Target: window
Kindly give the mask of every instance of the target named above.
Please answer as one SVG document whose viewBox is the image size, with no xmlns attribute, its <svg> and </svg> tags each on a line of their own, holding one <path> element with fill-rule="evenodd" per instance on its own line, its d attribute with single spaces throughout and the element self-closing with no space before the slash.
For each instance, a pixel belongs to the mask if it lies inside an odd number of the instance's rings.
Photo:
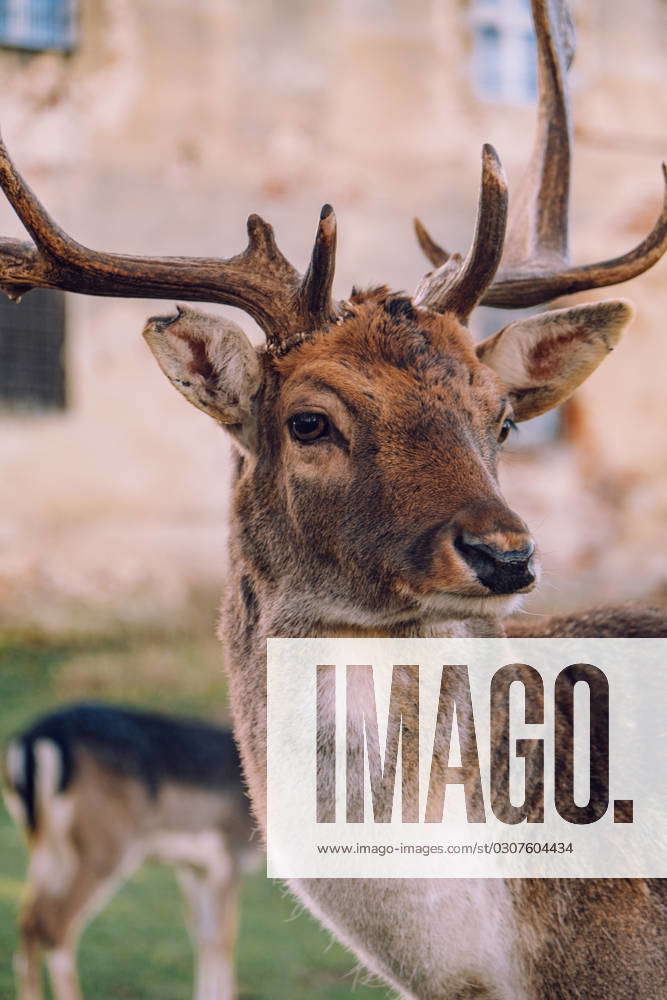
<svg viewBox="0 0 667 1000">
<path fill-rule="evenodd" d="M 532 102 L 536 97 L 537 85 L 536 47 L 529 0 L 473 0 L 472 13 L 473 37 L 473 75 L 476 92 L 481 99 L 519 104 Z"/>
<path fill-rule="evenodd" d="M 27 294 L 19 306 L 4 297 L 0 297 L 0 408 L 4 409 L 29 411 L 62 410 L 66 404 L 66 387 L 64 361 L 65 329 L 65 298 L 63 292 L 37 289 Z"/>
<path fill-rule="evenodd" d="M 54 50 L 67 52 L 73 50 L 76 40 L 76 0 L 0 0 L 0 46 L 34 51 Z"/>
</svg>

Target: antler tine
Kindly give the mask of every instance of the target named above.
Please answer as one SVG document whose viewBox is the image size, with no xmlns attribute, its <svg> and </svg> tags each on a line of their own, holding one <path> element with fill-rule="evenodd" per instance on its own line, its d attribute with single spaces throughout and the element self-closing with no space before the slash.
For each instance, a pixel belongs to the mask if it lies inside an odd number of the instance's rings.
<svg viewBox="0 0 667 1000">
<path fill-rule="evenodd" d="M 35 244 L 0 237 L 0 289 L 15 300 L 34 287 L 53 288 L 94 295 L 145 298 L 173 298 L 201 302 L 214 302 L 238 307 L 251 315 L 264 331 L 270 346 L 281 345 L 294 336 L 306 336 L 330 322 L 336 310 L 330 296 L 335 248 L 335 218 L 332 211 L 321 219 L 311 265 L 304 280 L 277 247 L 272 227 L 255 214 L 249 217 L 247 227 L 249 243 L 244 251 L 231 258 L 148 257 L 92 251 L 70 237 L 53 220 L 17 170 L 0 137 L 0 186 Z"/>
<path fill-rule="evenodd" d="M 533 0 L 532 6 L 537 46 L 538 89 L 539 93 L 536 136 L 529 166 L 517 197 L 511 207 L 502 270 L 510 270 L 526 265 L 556 268 L 569 262 L 568 223 L 572 129 L 567 74 L 575 53 L 574 27 L 566 3 L 561 0 Z"/>
<path fill-rule="evenodd" d="M 336 218 L 332 205 L 326 204 L 321 210 L 319 223 L 310 263 L 302 281 L 300 295 L 304 311 L 312 316 L 321 317 L 323 323 L 331 322 L 336 317 L 336 308 L 332 298 L 332 288 L 335 270 L 337 233 Z"/>
<path fill-rule="evenodd" d="M 453 255 L 438 269 L 424 279 L 418 288 L 414 298 L 415 304 L 431 308 L 440 312 L 452 312 L 465 322 L 493 279 L 502 256 L 507 216 L 507 186 L 502 165 L 493 147 L 486 143 L 483 148 L 481 185 L 474 239 L 465 261 L 461 264 L 459 255 Z"/>
<path fill-rule="evenodd" d="M 413 223 L 416 237 L 420 247 L 429 261 L 437 268 L 441 266 L 452 256 L 433 239 L 419 218 L 414 218 Z"/>
<path fill-rule="evenodd" d="M 68 237 L 49 215 L 16 169 L 0 135 L 0 185 L 13 208 L 40 251 L 55 262 L 68 261 L 72 267 L 76 267 L 85 251 L 80 244 Z"/>
<path fill-rule="evenodd" d="M 573 27 L 566 0 L 531 0 L 537 41 L 539 98 L 536 138 L 529 167 L 511 211 L 505 250 L 498 274 L 479 299 L 480 304 L 503 308 L 521 308 L 540 304 L 566 294 L 622 283 L 639 275 L 655 264 L 667 250 L 667 172 L 665 168 L 665 191 L 662 211 L 649 235 L 629 252 L 616 258 L 588 265 L 572 266 L 569 259 L 568 220 L 572 135 L 567 76 L 575 51 Z M 420 223 L 418 239 L 428 258 L 434 263 L 436 258 L 429 248 L 438 246 Z"/>
<path fill-rule="evenodd" d="M 530 165 L 511 216 L 505 253 L 498 276 L 482 298 L 481 304 L 506 308 L 517 308 L 539 304 L 566 294 L 621 283 L 637 276 L 655 264 L 667 250 L 667 185 L 662 211 L 649 235 L 629 253 L 606 261 L 574 267 L 569 263 L 568 216 L 572 130 L 570 117 L 567 72 L 574 57 L 574 30 L 565 0 L 531 0 L 538 50 L 539 109 L 535 144 Z"/>
<path fill-rule="evenodd" d="M 662 210 L 652 230 L 634 249 L 621 256 L 591 265 L 572 266 L 555 271 L 543 271 L 536 273 L 528 268 L 512 272 L 502 269 L 497 279 L 482 298 L 481 304 L 503 308 L 519 308 L 540 304 L 561 296 L 591 289 L 623 283 L 645 272 L 661 259 L 667 250 L 667 166 L 663 163 L 662 167 L 665 184 Z"/>
</svg>

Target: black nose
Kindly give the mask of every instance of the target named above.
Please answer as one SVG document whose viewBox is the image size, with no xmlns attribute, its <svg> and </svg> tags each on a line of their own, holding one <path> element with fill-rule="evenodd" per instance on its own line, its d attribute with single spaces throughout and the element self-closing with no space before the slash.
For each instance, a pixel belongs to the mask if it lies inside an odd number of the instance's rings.
<svg viewBox="0 0 667 1000">
<path fill-rule="evenodd" d="M 534 543 L 529 540 L 522 549 L 503 550 L 464 530 L 455 540 L 455 546 L 458 552 L 475 573 L 479 581 L 494 594 L 510 594 L 524 589 L 534 583 L 536 576 L 531 560 L 535 549 Z"/>
</svg>

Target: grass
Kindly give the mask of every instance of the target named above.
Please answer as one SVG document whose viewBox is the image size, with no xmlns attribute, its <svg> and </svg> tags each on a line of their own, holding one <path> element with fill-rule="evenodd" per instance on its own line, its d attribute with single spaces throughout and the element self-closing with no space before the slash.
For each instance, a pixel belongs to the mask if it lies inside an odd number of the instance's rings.
<svg viewBox="0 0 667 1000">
<path fill-rule="evenodd" d="M 39 713 L 76 698 L 97 698 L 203 715 L 220 721 L 226 718 L 225 690 L 218 643 L 182 637 L 147 635 L 53 642 L 34 637 L 0 637 L 0 740 L 4 740 Z M 101 1000 L 186 1000 L 192 990 L 192 953 L 184 925 L 181 900 L 174 877 L 169 869 L 146 865 L 122 889 L 87 929 L 82 939 L 79 966 L 85 996 Z M 282 887 L 259 873 L 248 877 L 243 886 L 237 968 L 240 1000 L 384 1000 L 384 990 L 354 982 L 355 959 L 331 939 L 305 912 L 296 913 L 295 903 Z M 26 856 L 21 837 L 4 810 L 0 806 L 0 1000 L 9 1000 L 14 993 L 11 958 L 16 942 L 16 917 L 23 889 Z"/>
</svg>

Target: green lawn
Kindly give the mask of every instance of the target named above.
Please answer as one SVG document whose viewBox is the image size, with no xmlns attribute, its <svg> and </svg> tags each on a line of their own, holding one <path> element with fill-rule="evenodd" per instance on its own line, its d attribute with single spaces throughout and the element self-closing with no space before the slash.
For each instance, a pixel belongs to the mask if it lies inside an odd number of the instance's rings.
<svg viewBox="0 0 667 1000">
<path fill-rule="evenodd" d="M 180 637 L 144 636 L 55 643 L 7 636 L 0 639 L 0 737 L 2 741 L 37 714 L 58 704 L 80 698 L 102 698 L 204 715 L 221 721 L 226 718 L 225 689 L 217 643 Z M 177 886 L 169 869 L 146 865 L 120 892 L 87 929 L 81 945 L 80 968 L 85 995 L 92 1000 L 187 1000 L 191 993 L 192 957 Z M 280 885 L 258 874 L 246 878 L 243 894 L 237 968 L 241 1000 L 382 1000 L 386 991 L 354 982 L 354 958 L 337 945 L 303 912 L 295 916 L 295 904 Z M 0 805 L 0 1000 L 10 1000 L 14 993 L 10 958 L 15 946 L 15 922 L 26 857 L 20 836 Z"/>
</svg>

